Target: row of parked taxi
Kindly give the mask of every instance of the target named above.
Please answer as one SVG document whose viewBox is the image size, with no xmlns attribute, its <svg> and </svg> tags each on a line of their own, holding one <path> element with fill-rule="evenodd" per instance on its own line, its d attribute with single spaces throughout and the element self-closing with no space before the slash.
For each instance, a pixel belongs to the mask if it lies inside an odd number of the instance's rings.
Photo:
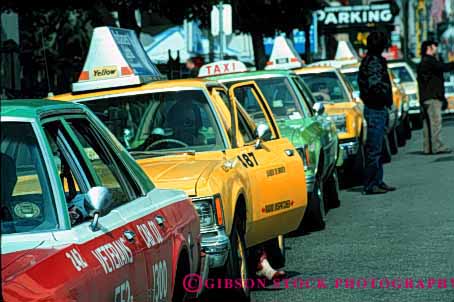
<svg viewBox="0 0 454 302">
<path fill-rule="evenodd" d="M 291 232 L 305 232 L 323 229 L 325 216 L 329 209 L 339 207 L 339 183 L 359 183 L 364 165 L 364 143 L 368 132 L 356 85 L 357 62 L 344 61 L 322 62 L 314 66 L 304 66 L 292 50 L 278 44 L 265 71 L 248 71 L 245 65 L 237 61 L 222 61 L 202 66 L 199 78 L 165 81 L 147 56 L 134 33 L 125 29 L 102 27 L 95 29 L 85 65 L 71 92 L 48 100 L 10 100 L 1 102 L 2 297 L 7 301 L 184 301 L 191 294 L 182 282 L 188 274 L 199 273 L 202 280 L 214 272 L 244 281 L 252 275 L 248 251 L 255 246 L 265 245 L 274 266 L 285 265 L 285 235 Z M 390 156 L 411 136 L 410 126 L 418 127 L 419 108 L 412 72 L 404 63 L 397 63 L 393 90 L 395 105 L 391 115 L 384 152 Z M 235 291 L 238 300 L 248 300 L 250 291 L 244 282 Z"/>
</svg>

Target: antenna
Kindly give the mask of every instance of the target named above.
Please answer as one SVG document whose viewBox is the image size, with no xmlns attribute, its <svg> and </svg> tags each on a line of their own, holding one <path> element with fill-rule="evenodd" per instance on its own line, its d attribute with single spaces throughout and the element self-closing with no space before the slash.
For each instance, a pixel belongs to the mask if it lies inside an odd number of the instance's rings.
<svg viewBox="0 0 454 302">
<path fill-rule="evenodd" d="M 46 75 L 48 87 L 48 96 L 50 96 L 52 94 L 50 84 L 49 74 L 47 61 L 46 54 L 46 50 L 45 46 L 44 39 L 43 31 L 41 31 L 41 38 L 42 42 L 43 54 L 45 66 Z"/>
</svg>

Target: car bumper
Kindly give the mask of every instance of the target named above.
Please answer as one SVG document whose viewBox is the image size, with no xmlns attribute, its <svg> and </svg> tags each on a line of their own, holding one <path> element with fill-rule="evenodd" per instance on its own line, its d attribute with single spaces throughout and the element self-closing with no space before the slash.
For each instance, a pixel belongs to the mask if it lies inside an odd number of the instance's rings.
<svg viewBox="0 0 454 302">
<path fill-rule="evenodd" d="M 452 109 L 447 109 L 443 111 L 443 114 L 454 114 L 454 108 Z"/>
<path fill-rule="evenodd" d="M 420 107 L 410 107 L 408 111 L 408 114 L 411 115 L 418 115 L 422 112 L 421 111 Z"/>
<path fill-rule="evenodd" d="M 218 228 L 214 229 L 204 230 L 203 229 L 202 234 L 201 246 L 206 255 L 206 258 L 208 269 L 215 268 L 223 267 L 225 264 L 229 253 L 230 245 L 230 241 L 228 236 L 226 233 L 224 228 Z"/>
<path fill-rule="evenodd" d="M 340 141 L 339 143 L 339 147 L 340 147 L 342 151 L 343 159 L 345 160 L 349 158 L 354 157 L 358 152 L 359 148 L 359 144 L 358 139 L 354 139 L 352 140 Z"/>
</svg>

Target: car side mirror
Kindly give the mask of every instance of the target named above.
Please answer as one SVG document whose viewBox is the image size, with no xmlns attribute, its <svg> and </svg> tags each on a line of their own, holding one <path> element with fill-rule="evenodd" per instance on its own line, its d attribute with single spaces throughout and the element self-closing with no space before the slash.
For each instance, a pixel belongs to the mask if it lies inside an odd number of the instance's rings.
<svg viewBox="0 0 454 302">
<path fill-rule="evenodd" d="M 324 114 L 325 110 L 325 107 L 323 103 L 321 102 L 317 102 L 313 105 L 313 109 L 315 113 L 315 115 L 319 116 Z"/>
<path fill-rule="evenodd" d="M 112 195 L 109 189 L 105 187 L 100 186 L 96 186 L 91 188 L 87 193 L 87 200 L 86 205 L 87 211 L 90 217 L 93 217 L 93 220 L 90 226 L 91 230 L 94 231 L 98 230 L 98 221 L 100 217 L 107 215 L 110 211 L 112 203 Z"/>
<path fill-rule="evenodd" d="M 400 84 L 401 83 L 401 79 L 399 78 L 394 78 L 394 82 L 397 84 Z"/>
<path fill-rule="evenodd" d="M 255 147 L 256 149 L 260 148 L 262 142 L 265 141 L 269 140 L 272 138 L 272 134 L 270 129 L 268 125 L 264 124 L 259 124 L 256 129 L 255 131 L 255 135 L 257 140 Z"/>
</svg>

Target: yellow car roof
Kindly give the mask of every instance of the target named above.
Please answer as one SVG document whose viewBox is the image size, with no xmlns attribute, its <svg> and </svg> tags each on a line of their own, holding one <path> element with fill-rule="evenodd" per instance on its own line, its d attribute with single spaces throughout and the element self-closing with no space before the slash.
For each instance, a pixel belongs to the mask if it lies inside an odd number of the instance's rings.
<svg viewBox="0 0 454 302">
<path fill-rule="evenodd" d="M 298 74 L 314 73 L 318 73 L 331 71 L 335 71 L 336 69 L 335 67 L 329 66 L 307 66 L 309 67 L 304 67 L 299 69 L 295 69 L 294 72 Z"/>
<path fill-rule="evenodd" d="M 191 79 L 168 80 L 161 81 L 157 81 L 137 86 L 122 88 L 105 89 L 98 91 L 83 93 L 69 93 L 57 95 L 49 99 L 65 101 L 72 101 L 102 96 L 118 94 L 130 93 L 140 91 L 168 89 L 183 88 L 187 87 L 196 88 L 203 88 L 217 86 L 223 86 L 216 81 L 203 79 L 199 78 L 189 78 Z"/>
</svg>

